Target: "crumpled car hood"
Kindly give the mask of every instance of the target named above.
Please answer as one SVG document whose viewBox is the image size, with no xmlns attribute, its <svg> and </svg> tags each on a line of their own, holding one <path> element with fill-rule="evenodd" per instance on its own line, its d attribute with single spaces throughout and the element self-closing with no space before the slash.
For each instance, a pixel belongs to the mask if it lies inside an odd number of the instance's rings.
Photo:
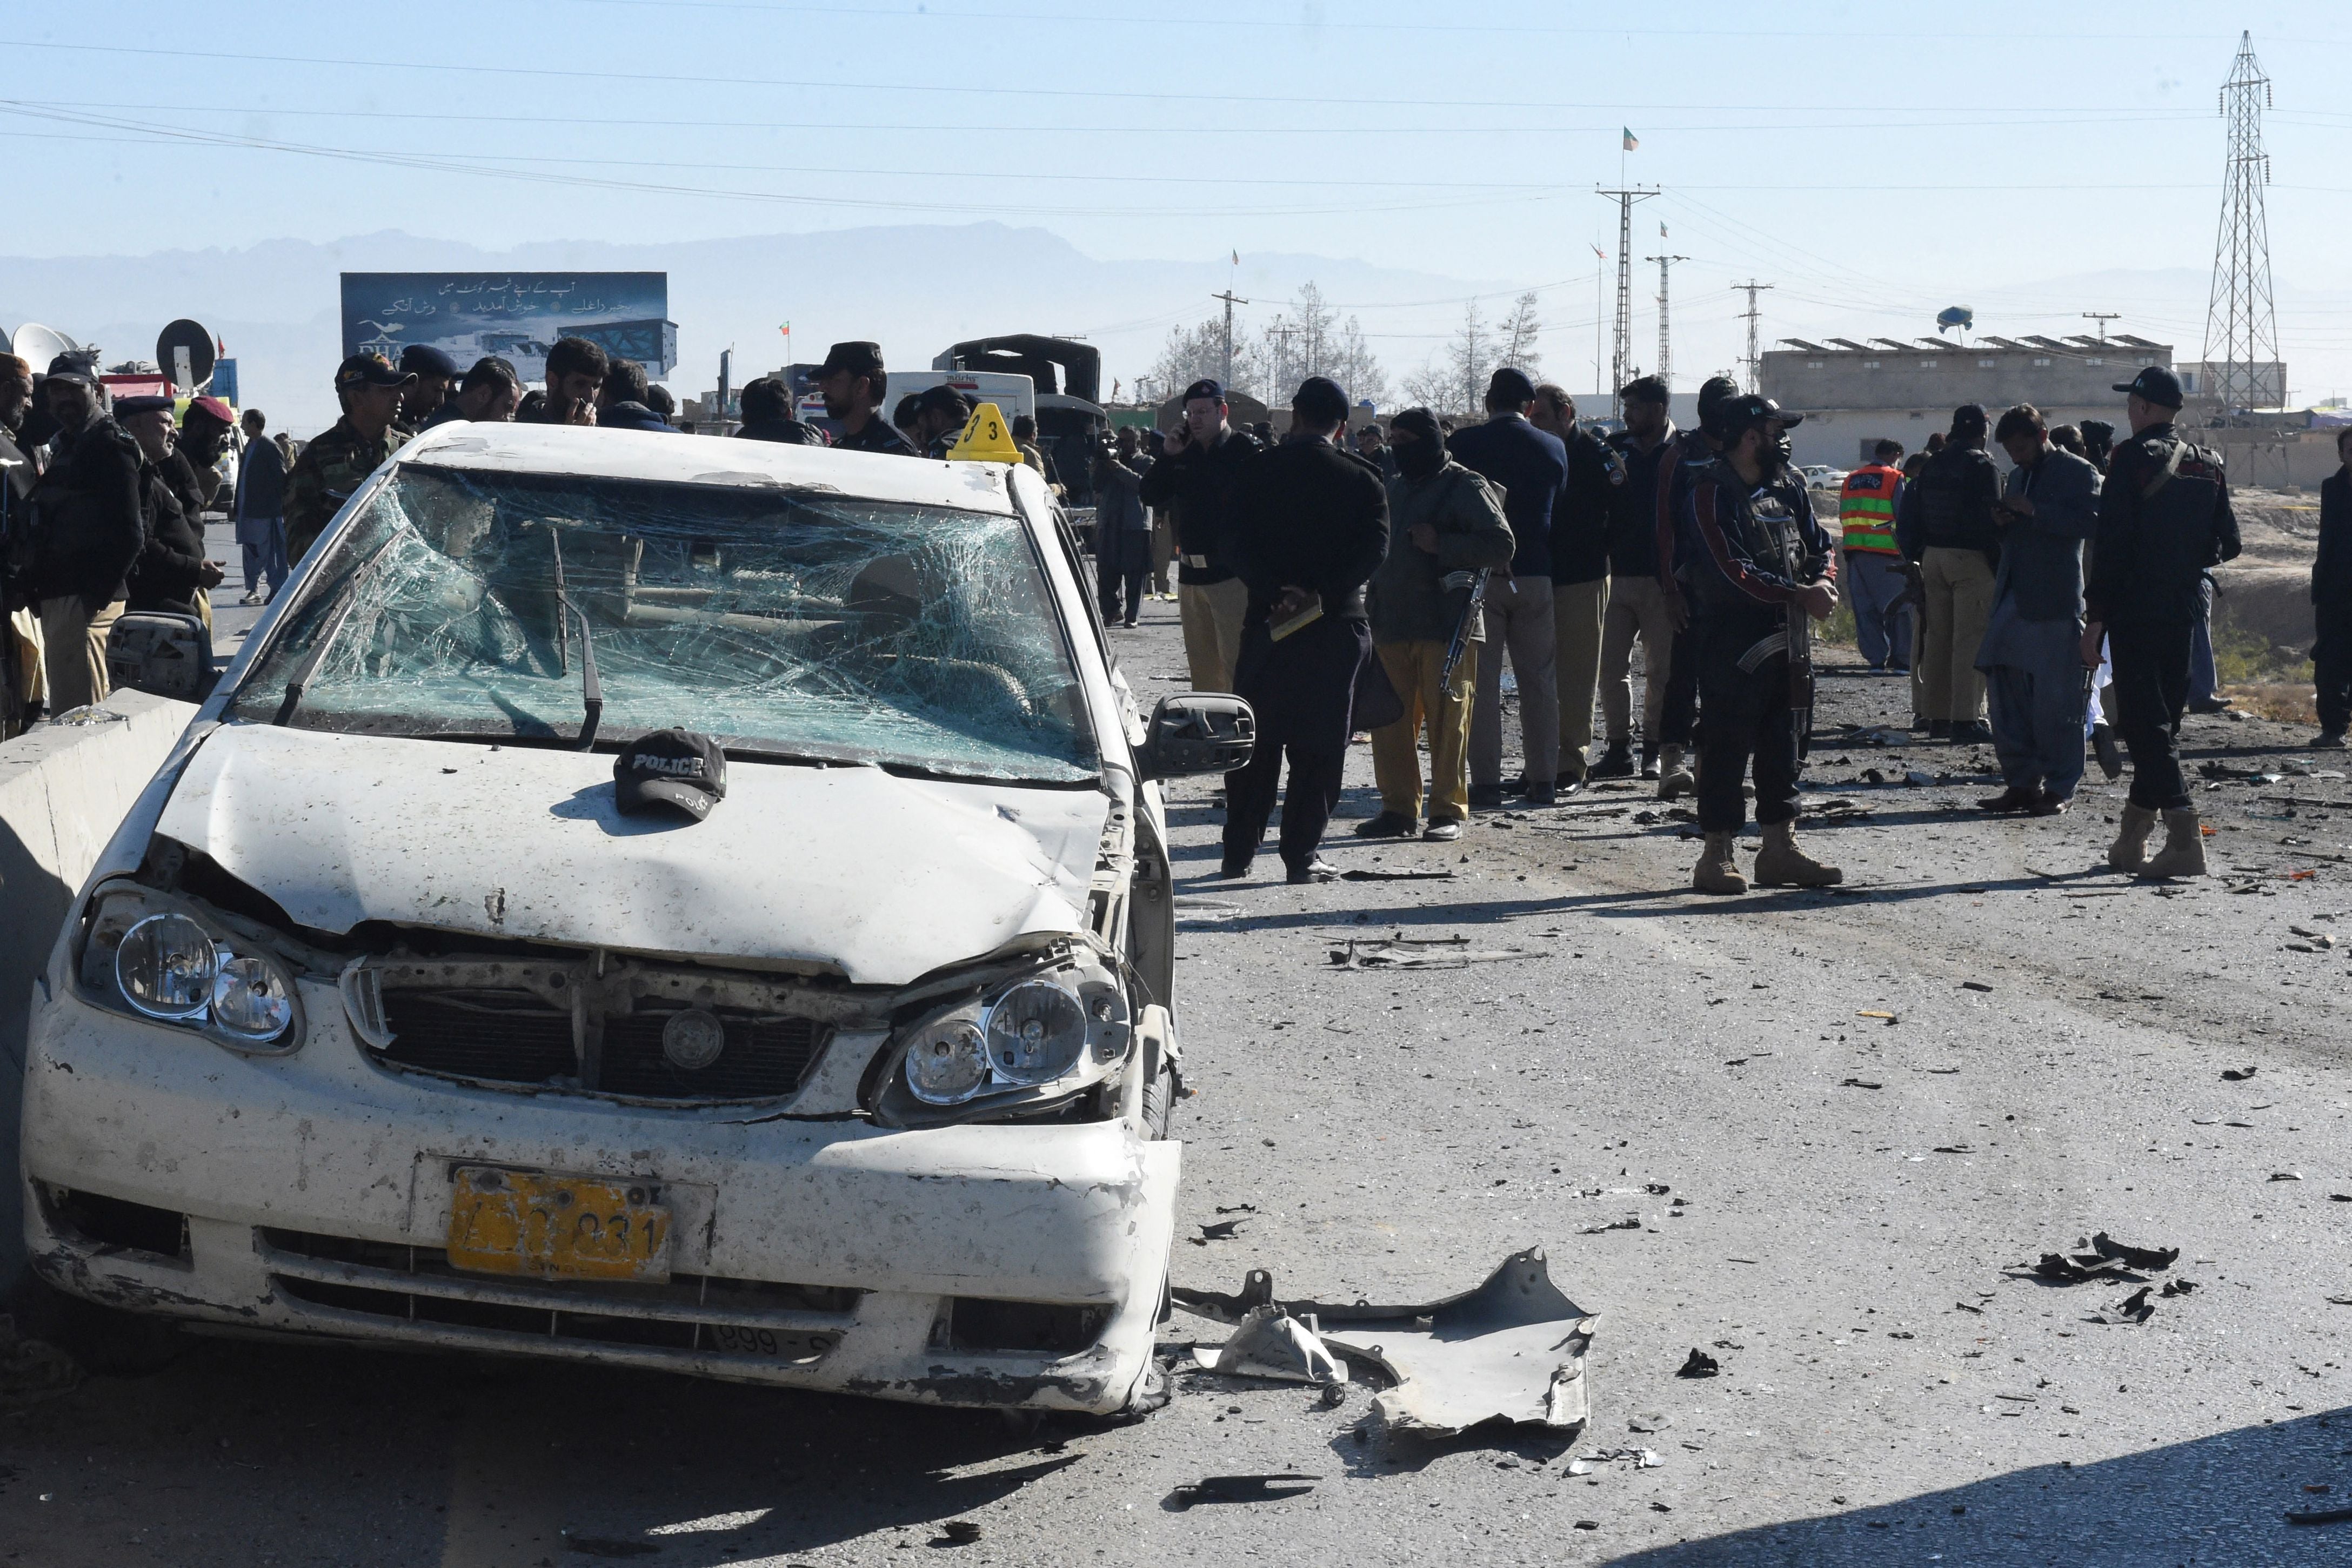
<svg viewBox="0 0 2352 1568">
<path fill-rule="evenodd" d="M 163 810 L 157 831 L 205 854 L 308 926 L 341 933 L 365 920 L 718 962 L 824 964 L 859 984 L 903 985 L 945 965 L 992 952 L 1024 934 L 1078 930 L 1109 801 L 1100 791 L 908 780 L 877 769 L 730 762 L 726 797 L 700 824 L 676 814 L 622 816 L 614 804 L 610 756 L 233 724 L 198 747 Z"/>
</svg>

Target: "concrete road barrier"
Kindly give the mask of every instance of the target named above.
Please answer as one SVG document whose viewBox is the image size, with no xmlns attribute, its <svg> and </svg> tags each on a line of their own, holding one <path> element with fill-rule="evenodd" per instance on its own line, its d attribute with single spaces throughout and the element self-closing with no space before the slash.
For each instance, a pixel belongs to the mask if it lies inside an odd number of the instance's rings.
<svg viewBox="0 0 2352 1568">
<path fill-rule="evenodd" d="M 126 690 L 102 706 L 110 717 L 84 724 L 47 724 L 0 746 L 0 1167 L 9 1192 L 0 1199 L 0 1299 L 17 1289 L 25 1270 L 23 1231 L 16 1207 L 21 1082 L 33 981 L 49 956 L 68 906 L 123 818 L 197 711 L 194 705 Z"/>
</svg>

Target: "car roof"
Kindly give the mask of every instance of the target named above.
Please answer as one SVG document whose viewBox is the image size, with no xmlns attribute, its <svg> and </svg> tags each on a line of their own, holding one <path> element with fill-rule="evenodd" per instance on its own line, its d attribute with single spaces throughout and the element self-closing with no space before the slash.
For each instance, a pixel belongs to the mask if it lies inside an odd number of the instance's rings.
<svg viewBox="0 0 2352 1568">
<path fill-rule="evenodd" d="M 1006 514 L 1013 514 L 1004 465 L 887 455 L 729 437 L 549 424 L 453 421 L 414 437 L 395 455 L 396 462 L 451 468 L 721 486 L 830 491 L 871 499 Z"/>
</svg>

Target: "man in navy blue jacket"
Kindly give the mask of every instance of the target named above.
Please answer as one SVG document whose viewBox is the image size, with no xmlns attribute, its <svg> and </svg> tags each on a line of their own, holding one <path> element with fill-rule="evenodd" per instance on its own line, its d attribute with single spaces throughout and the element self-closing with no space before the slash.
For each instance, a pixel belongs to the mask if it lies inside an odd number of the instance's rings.
<svg viewBox="0 0 2352 1568">
<path fill-rule="evenodd" d="M 1492 810 L 1502 804 L 1501 673 L 1506 648 L 1517 681 L 1528 801 L 1538 806 L 1554 803 L 1559 763 L 1559 716 L 1555 676 L 1556 643 L 1549 546 L 1552 513 L 1568 475 L 1568 451 L 1559 437 L 1537 428 L 1526 415 L 1536 396 L 1532 381 L 1519 370 L 1505 366 L 1493 372 L 1486 397 L 1486 423 L 1455 432 L 1448 444 L 1453 458 L 1503 490 L 1505 514 L 1517 545 L 1508 577 L 1489 576 L 1484 601 L 1486 636 L 1479 647 L 1470 741 L 1471 806 Z"/>
</svg>

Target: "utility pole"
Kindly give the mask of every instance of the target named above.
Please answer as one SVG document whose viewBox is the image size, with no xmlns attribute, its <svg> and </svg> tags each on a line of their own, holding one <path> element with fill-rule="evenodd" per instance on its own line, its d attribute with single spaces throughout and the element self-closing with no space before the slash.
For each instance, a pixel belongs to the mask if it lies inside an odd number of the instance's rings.
<svg viewBox="0 0 2352 1568">
<path fill-rule="evenodd" d="M 1617 256 L 1617 293 L 1610 392 L 1612 419 L 1622 419 L 1622 402 L 1618 391 L 1631 376 L 1631 209 L 1634 203 L 1658 195 L 1657 189 L 1624 188 L 1596 193 L 1604 197 L 1617 200 L 1620 209 L 1620 231 Z"/>
<path fill-rule="evenodd" d="M 1273 386 L 1268 389 L 1268 405 L 1273 405 L 1287 381 L 1286 372 L 1288 367 L 1287 344 L 1289 339 L 1303 332 L 1305 329 L 1286 324 L 1285 319 L 1277 315 L 1273 324 L 1266 329 L 1266 336 L 1276 340 L 1276 361 Z"/>
<path fill-rule="evenodd" d="M 1729 287 L 1735 291 L 1745 291 L 1748 298 L 1748 308 L 1743 315 L 1747 324 L 1747 354 L 1744 362 L 1748 368 L 1748 392 L 1752 393 L 1760 391 L 1760 356 L 1759 332 L 1759 312 L 1757 296 L 1763 291 L 1768 291 L 1777 286 L 1756 283 L 1752 278 L 1745 284 L 1735 283 Z"/>
<path fill-rule="evenodd" d="M 1236 297 L 1229 287 L 1226 291 L 1210 296 L 1224 302 L 1223 349 L 1223 371 L 1221 383 L 1230 392 L 1233 373 L 1234 350 L 1233 310 L 1234 305 L 1251 303 L 1246 299 Z"/>
<path fill-rule="evenodd" d="M 1659 310 L 1659 347 L 1655 375 L 1671 389 L 1672 371 L 1669 300 L 1669 269 L 1673 263 L 1691 258 L 1683 256 L 1663 255 L 1643 258 L 1659 263 L 1661 282 L 1657 300 Z"/>
<path fill-rule="evenodd" d="M 2262 115 L 2271 105 L 2270 83 L 2255 60 L 2249 33 L 2243 33 L 2231 74 L 2220 91 L 2218 107 L 2230 124 L 2223 203 L 2217 238 L 2203 353 L 2223 412 L 2282 407 L 2284 401 L 2268 249 L 2264 190 L 2270 180 L 2270 163 L 2262 141 Z"/>
<path fill-rule="evenodd" d="M 2105 344 L 2105 322 L 2120 319 L 2119 313 L 2095 312 L 2082 312 L 2083 319 L 2091 319 L 2098 323 L 2097 329 L 2099 342 Z"/>
</svg>

